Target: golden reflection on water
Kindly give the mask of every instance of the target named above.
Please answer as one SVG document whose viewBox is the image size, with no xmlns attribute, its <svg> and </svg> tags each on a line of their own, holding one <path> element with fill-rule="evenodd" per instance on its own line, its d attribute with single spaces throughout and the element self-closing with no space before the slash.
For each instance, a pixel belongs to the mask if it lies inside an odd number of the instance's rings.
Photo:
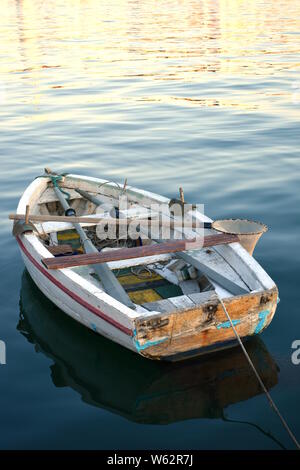
<svg viewBox="0 0 300 470">
<path fill-rule="evenodd" d="M 125 103 L 132 105 L 150 102 L 183 106 L 211 107 L 216 106 L 251 111 L 290 104 L 294 93 L 291 82 L 285 89 L 273 83 L 271 91 L 267 82 L 263 88 L 250 86 L 256 80 L 264 78 L 268 81 L 284 75 L 289 71 L 295 74 L 295 82 L 300 66 L 300 2 L 290 0 L 254 1 L 230 0 L 208 1 L 188 0 L 175 1 L 135 0 L 102 1 L 94 0 L 2 0 L 1 5 L 0 37 L 1 41 L 1 77 L 11 104 L 15 102 L 32 105 L 39 113 L 37 119 L 52 119 L 49 113 L 44 114 L 40 106 L 58 98 L 61 108 L 55 112 L 66 118 L 74 118 L 70 105 L 81 105 L 85 103 Z M 289 110 L 289 114 L 298 114 L 298 108 Z M 229 85 L 235 89 L 223 90 L 230 79 Z M 184 84 L 181 90 L 176 87 L 177 82 Z M 245 86 L 244 90 L 233 87 L 241 84 Z"/>
</svg>

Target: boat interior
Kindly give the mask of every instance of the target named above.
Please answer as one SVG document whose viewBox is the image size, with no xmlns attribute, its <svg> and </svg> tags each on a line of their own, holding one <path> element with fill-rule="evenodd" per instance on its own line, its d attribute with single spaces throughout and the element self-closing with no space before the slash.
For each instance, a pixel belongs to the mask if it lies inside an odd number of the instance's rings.
<svg viewBox="0 0 300 470">
<path fill-rule="evenodd" d="M 129 259 L 118 261 L 109 262 L 108 265 L 134 304 L 137 312 L 167 312 L 181 309 L 192 308 L 216 297 L 216 291 L 222 298 L 245 294 L 264 288 L 252 279 L 245 266 L 241 271 L 246 274 L 242 276 L 238 269 L 229 262 L 224 253 L 223 246 L 197 249 L 186 258 L 180 256 L 176 253 L 160 254 L 150 257 Z M 76 212 L 76 216 L 91 216 L 95 214 L 111 217 L 112 213 L 119 204 L 120 188 L 109 184 L 98 185 L 97 192 L 79 181 L 76 188 L 71 184 L 66 183 L 61 187 L 68 195 L 68 203 Z M 49 222 L 35 223 L 37 235 L 46 248 L 55 256 L 76 255 L 84 253 L 80 237 L 73 225 L 67 222 Z M 119 239 L 117 233 L 115 239 L 99 239 L 95 224 L 83 223 L 83 227 L 87 236 L 100 252 L 157 243 L 152 239 L 141 237 L 137 239 Z M 41 215 L 64 215 L 64 211 L 50 182 L 30 209 L 32 214 Z M 149 201 L 139 197 L 139 202 L 130 196 L 132 192 L 128 191 L 127 209 L 118 213 L 122 212 L 122 217 L 131 217 L 142 218 L 149 217 Z M 70 268 L 99 288 L 105 290 L 91 264 Z M 75 191 L 81 187 L 88 190 L 91 195 L 96 195 L 102 202 L 102 206 L 98 206 Z M 213 230 L 204 230 L 208 235 Z"/>
</svg>

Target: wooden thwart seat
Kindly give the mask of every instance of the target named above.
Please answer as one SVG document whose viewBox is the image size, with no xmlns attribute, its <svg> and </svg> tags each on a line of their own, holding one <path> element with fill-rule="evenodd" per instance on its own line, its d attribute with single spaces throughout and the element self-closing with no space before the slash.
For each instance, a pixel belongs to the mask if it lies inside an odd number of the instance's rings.
<svg viewBox="0 0 300 470">
<path fill-rule="evenodd" d="M 216 245 L 237 242 L 238 240 L 237 235 L 225 234 L 205 236 L 201 241 L 194 240 L 174 240 L 154 245 L 137 247 L 135 248 L 124 248 L 103 253 L 94 253 L 72 256 L 66 256 L 62 258 L 43 258 L 42 261 L 45 266 L 49 269 L 60 269 L 78 266 L 99 264 L 133 258 L 152 256 L 158 254 L 181 252 L 192 249 L 196 249 L 214 246 Z"/>
</svg>

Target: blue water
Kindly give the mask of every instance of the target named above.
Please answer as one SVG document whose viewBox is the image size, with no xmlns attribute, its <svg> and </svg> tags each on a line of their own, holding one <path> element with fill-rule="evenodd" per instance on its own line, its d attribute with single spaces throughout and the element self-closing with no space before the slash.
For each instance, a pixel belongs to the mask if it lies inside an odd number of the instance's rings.
<svg viewBox="0 0 300 470">
<path fill-rule="evenodd" d="M 24 189 L 47 165 L 57 171 L 72 171 L 128 183 L 172 197 L 178 196 L 178 186 L 183 186 L 187 202 L 205 203 L 206 212 L 211 218 L 246 217 L 263 221 L 270 227 L 257 246 L 255 256 L 278 285 L 281 301 L 273 322 L 260 338 L 249 343 L 249 349 L 276 402 L 295 433 L 300 438 L 299 392 L 300 367 L 291 363 L 291 343 L 300 337 L 299 297 L 300 161 L 300 4 L 297 0 L 241 1 L 122 1 L 2 0 L 0 27 L 0 101 L 1 293 L 0 338 L 7 346 L 7 365 L 0 365 L 0 448 L 18 449 L 39 448 L 127 448 L 274 449 L 294 447 L 277 417 L 272 411 L 238 350 L 180 365 L 158 364 L 139 358 L 73 323 L 40 294 L 27 275 L 11 231 L 8 214 L 14 211 Z"/>
</svg>

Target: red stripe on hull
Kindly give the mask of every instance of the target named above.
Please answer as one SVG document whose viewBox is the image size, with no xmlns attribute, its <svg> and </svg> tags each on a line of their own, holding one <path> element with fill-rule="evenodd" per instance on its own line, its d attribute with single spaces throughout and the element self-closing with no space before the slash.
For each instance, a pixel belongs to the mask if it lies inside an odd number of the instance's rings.
<svg viewBox="0 0 300 470">
<path fill-rule="evenodd" d="M 50 274 L 46 269 L 42 267 L 28 251 L 19 237 L 15 237 L 21 249 L 26 256 L 38 270 L 54 284 L 65 293 L 74 300 L 89 311 L 129 336 L 133 336 L 133 331 L 119 323 L 108 316 L 100 310 L 93 306 L 88 303 L 76 294 L 67 288 L 60 282 Z"/>
</svg>

